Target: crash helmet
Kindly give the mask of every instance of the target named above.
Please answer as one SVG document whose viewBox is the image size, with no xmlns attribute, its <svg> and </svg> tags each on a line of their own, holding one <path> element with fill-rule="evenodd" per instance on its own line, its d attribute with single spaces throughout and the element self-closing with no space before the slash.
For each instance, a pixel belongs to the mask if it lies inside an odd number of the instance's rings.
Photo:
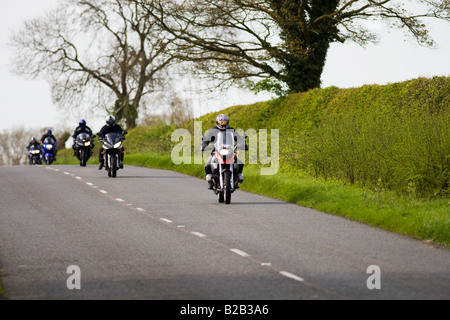
<svg viewBox="0 0 450 320">
<path fill-rule="evenodd" d="M 106 120 L 106 124 L 109 126 L 111 126 L 115 124 L 115 117 L 111 115 L 110 115 L 108 116 L 107 116 Z"/>
<path fill-rule="evenodd" d="M 52 130 L 51 129 L 47 129 L 46 133 L 49 135 L 53 134 L 52 133 Z"/>
<path fill-rule="evenodd" d="M 83 119 L 82 118 L 79 122 L 79 126 L 81 127 L 85 127 L 86 125 L 86 121 Z"/>
<path fill-rule="evenodd" d="M 229 120 L 228 116 L 224 114 L 221 114 L 217 116 L 216 120 L 216 124 L 218 128 L 224 130 L 222 129 L 227 129 L 229 124 Z"/>
<path fill-rule="evenodd" d="M 37 138 L 36 137 L 32 137 L 32 140 L 30 140 L 34 143 L 38 142 L 37 141 Z"/>
</svg>

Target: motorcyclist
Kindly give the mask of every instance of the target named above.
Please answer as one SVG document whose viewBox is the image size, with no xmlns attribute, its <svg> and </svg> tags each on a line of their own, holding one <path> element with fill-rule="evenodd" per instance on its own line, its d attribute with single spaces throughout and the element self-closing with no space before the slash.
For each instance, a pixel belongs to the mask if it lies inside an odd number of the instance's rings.
<svg viewBox="0 0 450 320">
<path fill-rule="evenodd" d="M 103 126 L 101 130 L 97 133 L 98 139 L 99 140 L 100 140 L 104 139 L 105 135 L 112 132 L 117 133 L 123 134 L 124 135 L 128 133 L 122 129 L 120 125 L 116 124 L 115 119 L 115 117 L 110 115 L 111 116 L 107 116 L 106 121 L 106 125 Z M 99 170 L 100 170 L 105 166 L 104 161 L 104 149 L 105 148 L 101 147 L 99 153 Z M 124 151 L 125 151 L 122 145 L 122 149 L 120 163 L 119 167 L 123 170 Z"/>
<path fill-rule="evenodd" d="M 246 143 L 244 138 L 233 128 L 229 126 L 229 117 L 224 114 L 219 114 L 216 119 L 216 126 L 209 129 L 207 133 L 202 138 L 202 151 L 206 151 L 205 150 L 209 144 L 214 142 L 219 132 L 231 132 L 234 134 L 234 138 L 238 145 L 244 146 L 247 151 L 249 146 Z M 205 172 L 206 179 L 208 182 L 208 189 L 213 190 L 213 182 L 211 178 L 212 173 L 211 166 L 211 162 L 214 156 L 214 150 L 212 150 L 211 155 L 206 164 L 204 168 Z M 238 176 L 238 182 L 242 184 L 244 180 L 243 171 L 244 165 L 241 161 L 237 164 Z M 236 187 L 239 188 L 239 186 Z"/>
<path fill-rule="evenodd" d="M 41 137 L 40 142 L 42 145 L 46 138 L 51 138 L 54 142 L 56 146 L 57 141 L 56 137 L 53 134 L 51 129 L 47 129 L 45 134 Z M 55 149 L 54 147 L 54 161 L 56 161 L 57 151 L 56 147 Z M 46 153 L 45 152 L 42 148 L 42 154 Z"/>
<path fill-rule="evenodd" d="M 76 138 L 79 134 L 84 133 L 88 133 L 91 138 L 92 142 L 93 140 L 93 133 L 90 127 L 89 127 L 84 119 L 79 120 L 79 124 L 74 131 L 72 138 L 74 139 L 73 142 L 72 149 L 73 147 L 74 156 L 77 156 L 76 147 L 75 149 L 76 142 Z M 94 146 L 94 144 L 92 144 L 92 149 Z"/>
<path fill-rule="evenodd" d="M 28 149 L 26 150 L 30 150 L 30 149 L 33 145 L 35 149 L 40 149 L 40 144 L 36 137 L 33 137 L 29 144 L 26 148 Z"/>
</svg>

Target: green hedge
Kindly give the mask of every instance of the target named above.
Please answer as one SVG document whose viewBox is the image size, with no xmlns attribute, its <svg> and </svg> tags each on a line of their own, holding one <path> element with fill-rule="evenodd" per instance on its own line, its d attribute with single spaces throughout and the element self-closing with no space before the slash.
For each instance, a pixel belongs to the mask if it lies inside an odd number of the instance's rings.
<svg viewBox="0 0 450 320">
<path fill-rule="evenodd" d="M 317 89 L 276 100 L 244 106 L 235 106 L 222 111 L 230 116 L 232 127 L 246 129 L 280 129 L 280 152 L 282 169 L 291 171 L 302 170 L 316 177 L 339 180 L 376 190 L 383 189 L 425 197 L 435 196 L 448 197 L 449 193 L 450 167 L 450 77 L 436 77 L 431 79 L 421 78 L 409 81 L 382 86 L 378 85 L 369 85 L 359 88 L 341 89 L 334 87 L 323 89 Z M 204 128 L 213 125 L 217 112 L 202 117 Z"/>
</svg>

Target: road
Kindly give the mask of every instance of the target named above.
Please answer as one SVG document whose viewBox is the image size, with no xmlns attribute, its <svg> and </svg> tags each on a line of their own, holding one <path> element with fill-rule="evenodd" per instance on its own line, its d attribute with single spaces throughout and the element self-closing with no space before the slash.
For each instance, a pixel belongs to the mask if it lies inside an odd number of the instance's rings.
<svg viewBox="0 0 450 320">
<path fill-rule="evenodd" d="M 2 299 L 17 300 L 192 300 L 335 300 L 450 299 L 450 251 L 349 220 L 292 204 L 238 190 L 233 196 L 231 205 L 219 204 L 204 180 L 168 171 L 128 166 L 118 172 L 118 178 L 110 178 L 95 166 L 22 166 L 0 168 L 0 266 L 5 294 Z M 80 288 L 68 288 L 72 283 Z"/>
</svg>

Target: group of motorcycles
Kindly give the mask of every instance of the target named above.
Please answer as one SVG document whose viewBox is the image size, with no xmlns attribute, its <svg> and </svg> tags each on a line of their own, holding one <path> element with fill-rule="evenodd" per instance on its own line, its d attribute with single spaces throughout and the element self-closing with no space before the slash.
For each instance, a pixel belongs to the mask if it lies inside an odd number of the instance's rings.
<svg viewBox="0 0 450 320">
<path fill-rule="evenodd" d="M 98 141 L 103 143 L 102 147 L 104 156 L 105 165 L 105 169 L 108 173 L 108 176 L 113 178 L 117 177 L 117 171 L 123 167 L 121 154 L 123 151 L 123 142 L 128 131 L 122 132 L 115 132 L 106 134 L 105 137 L 99 137 Z M 88 161 L 93 154 L 94 140 L 97 136 L 95 135 L 91 136 L 86 133 L 80 133 L 75 138 L 75 154 L 80 164 L 80 166 L 85 167 Z"/>
<path fill-rule="evenodd" d="M 108 173 L 108 177 L 116 177 L 119 169 L 123 168 L 121 157 L 123 142 L 125 139 L 126 130 L 124 133 L 109 133 L 104 136 L 106 137 L 99 137 L 99 141 L 103 143 L 103 148 L 105 163 L 105 169 Z M 29 165 L 41 165 L 43 162 L 46 165 L 50 165 L 55 161 L 56 141 L 50 138 L 46 138 L 39 147 L 32 145 L 28 148 Z M 75 138 L 74 144 L 75 154 L 81 166 L 86 167 L 88 161 L 93 154 L 94 142 L 95 135 L 91 136 L 86 133 L 80 133 Z"/>
<path fill-rule="evenodd" d="M 46 165 L 50 165 L 55 161 L 56 141 L 50 138 L 46 138 L 39 147 L 32 145 L 28 148 L 28 156 L 30 165 L 41 165 L 43 161 Z"/>
<path fill-rule="evenodd" d="M 211 179 L 213 183 L 213 191 L 217 195 L 219 203 L 231 204 L 231 195 L 238 189 L 237 148 L 233 134 L 229 132 L 219 134 L 213 146 L 213 158 L 211 162 L 211 170 L 212 174 Z M 103 143 L 102 149 L 104 153 L 105 169 L 108 173 L 108 176 L 115 178 L 119 169 L 123 167 L 121 161 L 122 145 L 125 138 L 126 133 L 108 133 L 103 137 L 99 137 L 99 142 Z M 81 166 L 85 167 L 88 161 L 93 154 L 94 142 L 95 134 L 92 138 L 88 133 L 80 133 L 75 139 L 75 154 Z M 55 142 L 48 138 L 42 143 L 42 150 L 38 149 L 30 148 L 29 152 L 30 164 L 41 164 L 41 157 L 45 164 L 50 165 L 54 160 Z"/>
</svg>

